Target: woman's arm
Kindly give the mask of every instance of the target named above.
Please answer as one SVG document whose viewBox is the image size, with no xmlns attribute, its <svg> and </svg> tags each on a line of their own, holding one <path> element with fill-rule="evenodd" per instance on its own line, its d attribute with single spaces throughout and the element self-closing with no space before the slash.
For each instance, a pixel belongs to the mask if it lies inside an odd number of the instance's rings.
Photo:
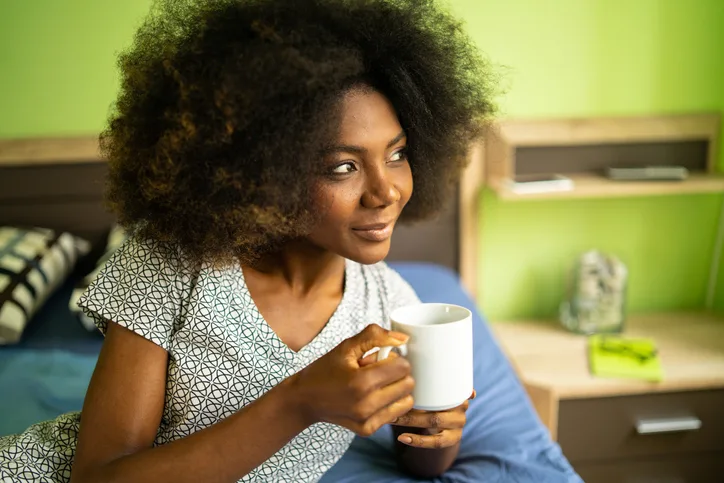
<svg viewBox="0 0 724 483">
<path fill-rule="evenodd" d="M 71 479 L 72 483 L 119 481 L 149 482 L 166 481 L 236 481 L 259 465 L 309 425 L 295 406 L 298 402 L 288 380 L 229 418 L 189 436 L 153 449 L 164 406 L 168 353 L 153 343 L 120 326 L 111 323 L 83 407 L 79 439 Z"/>
<path fill-rule="evenodd" d="M 330 352 L 233 415 L 207 428 L 165 445 L 153 447 L 164 407 L 168 355 L 161 347 L 116 324 L 109 323 L 104 345 L 83 407 L 79 438 L 71 479 L 72 483 L 125 481 L 142 482 L 172 481 L 179 482 L 227 482 L 236 481 L 257 467 L 308 426 L 320 421 L 341 425 L 360 435 L 369 436 L 381 426 L 407 413 L 412 405 L 411 392 L 414 384 L 409 375 L 410 367 L 404 359 L 393 359 L 368 367 L 360 367 L 359 361 L 363 354 L 374 347 L 404 344 L 405 337 L 371 325 L 356 336 L 343 342 Z"/>
</svg>

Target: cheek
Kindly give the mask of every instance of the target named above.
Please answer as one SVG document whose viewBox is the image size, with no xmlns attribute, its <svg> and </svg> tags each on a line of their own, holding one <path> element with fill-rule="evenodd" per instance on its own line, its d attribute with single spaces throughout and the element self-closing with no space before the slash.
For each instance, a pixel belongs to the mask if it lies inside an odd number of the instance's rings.
<svg viewBox="0 0 724 483">
<path fill-rule="evenodd" d="M 351 188 L 337 185 L 333 187 L 325 186 L 318 189 L 314 199 L 315 203 L 314 209 L 321 215 L 321 219 L 327 227 L 331 227 L 328 222 L 334 222 L 338 223 L 347 219 L 356 208 L 359 203 L 359 197 L 356 190 Z"/>
<path fill-rule="evenodd" d="M 413 178 L 410 166 L 407 164 L 406 168 L 399 170 L 401 171 L 398 178 L 397 183 L 396 183 L 401 196 L 401 200 L 405 205 L 409 200 L 413 191 Z"/>
</svg>

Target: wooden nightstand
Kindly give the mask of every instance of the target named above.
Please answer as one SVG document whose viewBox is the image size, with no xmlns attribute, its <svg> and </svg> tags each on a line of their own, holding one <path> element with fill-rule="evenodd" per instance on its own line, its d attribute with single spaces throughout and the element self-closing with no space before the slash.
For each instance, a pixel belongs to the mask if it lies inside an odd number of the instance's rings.
<svg viewBox="0 0 724 483">
<path fill-rule="evenodd" d="M 706 314 L 689 313 L 629 316 L 624 335 L 634 337 L 650 337 L 656 341 L 665 374 L 664 382 L 652 383 L 632 380 L 595 378 L 589 374 L 585 337 L 566 332 L 557 323 L 541 321 L 503 322 L 492 324 L 493 332 L 514 366 L 532 401 L 539 416 L 586 483 L 601 483 L 650 481 L 712 483 L 724 482 L 724 318 Z"/>
</svg>

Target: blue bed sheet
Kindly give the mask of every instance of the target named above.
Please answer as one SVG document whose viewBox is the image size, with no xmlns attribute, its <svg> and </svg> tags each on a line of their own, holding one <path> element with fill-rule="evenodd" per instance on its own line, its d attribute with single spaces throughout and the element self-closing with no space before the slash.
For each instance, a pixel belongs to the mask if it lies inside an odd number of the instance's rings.
<svg viewBox="0 0 724 483">
<path fill-rule="evenodd" d="M 97 359 L 97 355 L 60 349 L 50 349 L 4 348 L 0 353 L 0 436 L 19 433 L 35 423 L 53 418 L 67 412 L 80 410 Z"/>
<path fill-rule="evenodd" d="M 536 483 L 581 482 L 538 419 L 512 369 L 454 273 L 437 265 L 414 263 L 392 264 L 414 288 L 422 301 L 452 303 L 468 307 L 474 314 L 475 385 L 478 395 L 471 403 L 459 457 L 453 468 L 434 482 L 481 482 Z M 33 330 L 26 335 L 21 346 L 0 348 L 0 427 L 0 436 L 21 431 L 33 423 L 52 418 L 64 412 L 80 409 L 100 346 L 99 335 L 84 333 L 78 322 L 70 318 L 67 309 L 67 297 L 62 290 L 49 303 L 39 321 L 34 321 Z M 356 438 L 348 452 L 322 479 L 323 483 L 403 483 L 415 481 L 398 471 L 393 458 L 393 437 L 388 426 L 369 438 Z"/>
<path fill-rule="evenodd" d="M 71 293 L 77 281 L 83 276 L 77 273 L 70 276 L 66 281 L 48 300 L 27 326 L 19 343 L 9 346 L 0 346 L 0 436 L 17 433 L 37 422 L 53 418 L 60 414 L 81 409 L 84 396 L 104 338 L 99 331 L 88 332 L 68 308 Z"/>
</svg>

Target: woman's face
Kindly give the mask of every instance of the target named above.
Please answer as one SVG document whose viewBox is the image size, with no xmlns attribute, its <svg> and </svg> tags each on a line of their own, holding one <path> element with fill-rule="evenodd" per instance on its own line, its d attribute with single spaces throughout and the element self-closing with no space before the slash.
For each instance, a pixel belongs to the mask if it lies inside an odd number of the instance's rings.
<svg viewBox="0 0 724 483">
<path fill-rule="evenodd" d="M 322 213 L 319 222 L 307 238 L 317 246 L 363 264 L 375 263 L 385 258 L 389 250 L 392 233 L 396 222 L 412 193 L 413 187 L 412 175 L 406 155 L 406 137 L 389 100 L 381 94 L 371 89 L 352 89 L 343 97 L 341 124 L 338 138 L 334 146 L 327 150 L 323 159 L 323 173 L 320 177 L 315 190 L 315 207 Z"/>
</svg>

